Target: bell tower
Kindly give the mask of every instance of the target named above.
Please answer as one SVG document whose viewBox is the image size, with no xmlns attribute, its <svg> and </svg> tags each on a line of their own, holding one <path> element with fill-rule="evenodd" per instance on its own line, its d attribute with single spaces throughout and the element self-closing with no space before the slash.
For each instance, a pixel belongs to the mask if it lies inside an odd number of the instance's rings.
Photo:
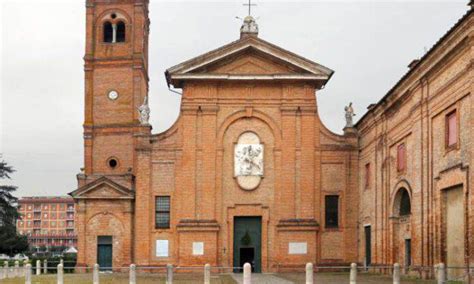
<svg viewBox="0 0 474 284">
<path fill-rule="evenodd" d="M 84 181 L 79 181 L 80 185 L 88 182 L 87 176 L 112 176 L 134 173 L 134 136 L 141 133 L 145 134 L 150 133 L 151 127 L 148 123 L 148 37 L 149 31 L 148 0 L 86 0 L 86 42 L 84 59 L 85 63 L 85 107 L 84 134 L 84 169 L 82 177 Z"/>
</svg>

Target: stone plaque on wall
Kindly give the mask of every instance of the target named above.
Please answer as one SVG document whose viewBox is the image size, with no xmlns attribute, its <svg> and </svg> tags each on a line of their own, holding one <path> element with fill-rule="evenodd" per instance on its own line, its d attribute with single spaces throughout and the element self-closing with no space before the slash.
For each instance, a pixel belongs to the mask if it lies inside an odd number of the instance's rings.
<svg viewBox="0 0 474 284">
<path fill-rule="evenodd" d="M 168 257 L 169 255 L 169 244 L 168 240 L 156 240 L 156 256 L 159 257 Z"/>
<path fill-rule="evenodd" d="M 193 242 L 192 249 L 193 247 L 193 255 L 203 255 L 204 253 L 204 242 Z"/>
<path fill-rule="evenodd" d="M 307 242 L 290 242 L 289 245 L 289 249 L 288 253 L 291 254 L 307 254 Z"/>
</svg>

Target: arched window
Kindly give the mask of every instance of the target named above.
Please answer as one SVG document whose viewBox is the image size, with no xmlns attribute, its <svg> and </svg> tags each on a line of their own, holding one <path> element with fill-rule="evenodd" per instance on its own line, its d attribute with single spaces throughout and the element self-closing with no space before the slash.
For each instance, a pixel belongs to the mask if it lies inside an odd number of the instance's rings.
<svg viewBox="0 0 474 284">
<path fill-rule="evenodd" d="M 407 190 L 405 189 L 401 189 L 400 207 L 400 216 L 404 216 L 412 214 L 411 213 L 411 204 L 410 197 Z"/>
<path fill-rule="evenodd" d="M 116 42 L 125 42 L 125 36 L 126 30 L 124 22 L 120 21 L 117 23 L 116 30 Z"/>
<path fill-rule="evenodd" d="M 411 201 L 409 192 L 406 187 L 402 187 L 400 188 L 399 188 L 394 198 L 393 207 L 393 215 L 396 217 L 407 216 L 411 214 Z"/>
<path fill-rule="evenodd" d="M 112 24 L 108 21 L 103 24 L 103 41 L 105 42 L 112 43 L 114 38 L 113 33 L 114 35 L 114 30 Z"/>
</svg>

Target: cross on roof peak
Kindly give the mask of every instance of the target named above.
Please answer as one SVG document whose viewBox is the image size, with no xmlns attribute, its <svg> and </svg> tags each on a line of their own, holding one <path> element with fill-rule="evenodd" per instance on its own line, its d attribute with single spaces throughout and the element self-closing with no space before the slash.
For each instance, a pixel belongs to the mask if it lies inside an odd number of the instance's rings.
<svg viewBox="0 0 474 284">
<path fill-rule="evenodd" d="M 252 0 L 248 0 L 248 3 L 242 5 L 244 6 L 248 6 L 248 15 L 251 16 L 251 10 L 252 6 L 257 6 L 257 4 L 252 3 Z"/>
</svg>

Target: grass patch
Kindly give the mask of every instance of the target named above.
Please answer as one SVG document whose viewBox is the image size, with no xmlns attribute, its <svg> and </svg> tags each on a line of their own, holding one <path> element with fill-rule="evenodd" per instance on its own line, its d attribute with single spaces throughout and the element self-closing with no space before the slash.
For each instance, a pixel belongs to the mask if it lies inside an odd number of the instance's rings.
<svg viewBox="0 0 474 284">
<path fill-rule="evenodd" d="M 101 273 L 99 277 L 100 281 L 100 284 L 129 284 L 128 274 L 122 273 Z M 173 283 L 180 284 L 202 283 L 204 279 L 202 274 L 174 274 Z M 64 284 L 88 284 L 92 283 L 92 274 L 64 274 Z M 148 284 L 165 283 L 166 279 L 164 274 L 137 274 L 137 284 Z M 57 284 L 56 275 L 53 274 L 47 275 L 32 276 L 32 284 Z M 211 284 L 236 284 L 230 275 L 212 275 L 211 280 Z M 2 279 L 2 284 L 25 284 L 23 276 L 18 278 L 6 279 Z"/>
</svg>

